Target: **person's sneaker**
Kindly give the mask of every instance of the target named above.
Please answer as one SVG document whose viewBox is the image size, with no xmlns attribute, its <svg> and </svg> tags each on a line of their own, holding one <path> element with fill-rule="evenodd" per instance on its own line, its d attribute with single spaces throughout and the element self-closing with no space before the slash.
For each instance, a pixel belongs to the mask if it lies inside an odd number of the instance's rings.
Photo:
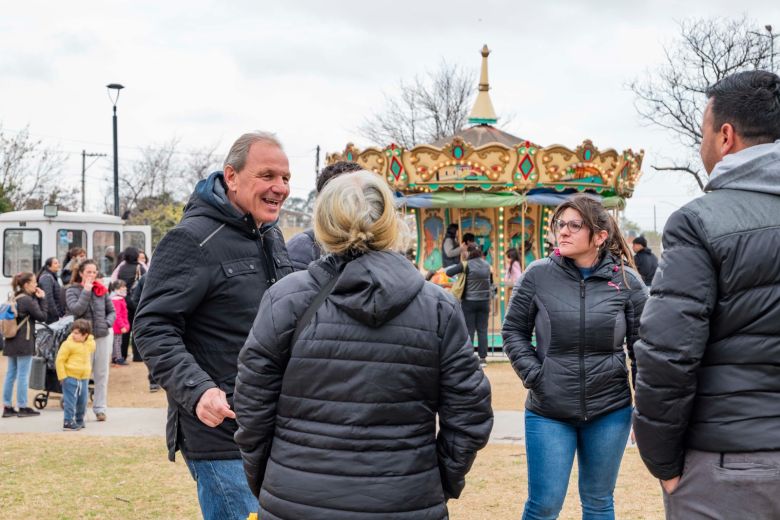
<svg viewBox="0 0 780 520">
<path fill-rule="evenodd" d="M 486 358 L 480 358 L 480 366 L 484 368 L 485 367 L 487 366 L 487 362 Z"/>
<path fill-rule="evenodd" d="M 18 417 L 28 417 L 39 416 L 40 412 L 28 407 L 20 407 L 17 414 Z"/>
<path fill-rule="evenodd" d="M 18 415 L 18 411 L 12 407 L 4 406 L 3 409 L 2 417 L 4 418 L 11 417 L 15 417 Z"/>
<path fill-rule="evenodd" d="M 80 429 L 78 425 L 76 423 L 72 422 L 64 422 L 63 427 L 62 426 L 63 431 L 77 431 Z"/>
<path fill-rule="evenodd" d="M 77 429 L 82 430 L 80 429 L 84 429 L 86 427 L 84 422 L 75 422 Z"/>
<path fill-rule="evenodd" d="M 154 393 L 159 391 L 160 390 L 160 386 L 159 385 L 154 383 L 150 383 L 149 388 L 150 393 Z"/>
<path fill-rule="evenodd" d="M 126 366 L 130 364 L 124 358 L 120 358 L 115 361 L 115 363 L 116 365 L 121 366 Z"/>
<path fill-rule="evenodd" d="M 107 418 L 105 413 L 101 412 L 97 412 L 96 414 L 95 412 L 96 418 L 96 419 L 98 422 L 102 422 L 106 421 Z"/>
</svg>

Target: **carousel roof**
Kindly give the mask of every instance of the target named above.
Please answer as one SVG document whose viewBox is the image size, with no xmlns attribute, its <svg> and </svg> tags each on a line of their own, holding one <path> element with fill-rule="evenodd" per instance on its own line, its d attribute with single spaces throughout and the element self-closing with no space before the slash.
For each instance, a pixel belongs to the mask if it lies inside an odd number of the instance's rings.
<svg viewBox="0 0 780 520">
<path fill-rule="evenodd" d="M 450 207 L 471 207 L 477 203 L 486 203 L 483 196 L 479 201 L 470 200 L 480 193 L 499 194 L 517 194 L 529 202 L 535 202 L 530 197 L 541 193 L 567 195 L 578 192 L 585 192 L 612 199 L 613 204 L 620 207 L 624 199 L 631 196 L 640 176 L 644 151 L 634 152 L 630 149 L 619 153 L 613 149 L 599 150 L 589 139 L 573 149 L 560 145 L 541 146 L 491 126 L 498 121 L 489 95 L 490 89 L 487 70 L 488 47 L 481 48 L 482 64 L 478 95 L 468 121 L 475 125 L 461 130 L 454 135 L 429 144 L 418 145 L 408 150 L 393 143 L 382 149 L 370 147 L 361 151 L 350 142 L 344 151 L 327 155 L 327 162 L 353 161 L 384 176 L 391 187 L 408 197 L 415 194 L 461 192 L 461 197 L 433 197 L 420 199 L 420 207 L 443 205 Z M 501 197 L 491 202 L 500 206 L 515 204 L 518 199 L 511 197 Z"/>
</svg>

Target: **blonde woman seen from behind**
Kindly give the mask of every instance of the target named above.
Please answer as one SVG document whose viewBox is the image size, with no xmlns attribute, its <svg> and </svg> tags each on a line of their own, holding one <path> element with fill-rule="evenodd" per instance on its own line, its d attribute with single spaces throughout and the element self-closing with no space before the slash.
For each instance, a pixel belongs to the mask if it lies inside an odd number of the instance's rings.
<svg viewBox="0 0 780 520">
<path fill-rule="evenodd" d="M 269 289 L 262 301 L 252 330 L 240 354 L 234 401 L 238 427 L 235 438 L 241 450 L 249 485 L 259 499 L 261 518 L 330 518 L 344 520 L 372 517 L 447 518 L 446 500 L 459 497 L 477 451 L 486 444 L 492 425 L 489 384 L 472 353 L 463 317 L 454 298 L 436 285 L 426 283 L 418 270 L 400 253 L 403 225 L 393 205 L 393 195 L 381 176 L 363 170 L 331 180 L 319 196 L 315 210 L 315 235 L 327 255 L 304 270 L 286 277 Z"/>
</svg>

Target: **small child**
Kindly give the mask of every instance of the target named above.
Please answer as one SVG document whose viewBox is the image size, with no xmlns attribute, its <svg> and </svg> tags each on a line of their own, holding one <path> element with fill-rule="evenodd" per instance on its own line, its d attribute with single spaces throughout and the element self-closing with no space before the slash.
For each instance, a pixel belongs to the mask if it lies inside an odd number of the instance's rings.
<svg viewBox="0 0 780 520">
<path fill-rule="evenodd" d="M 96 348 L 94 337 L 91 335 L 92 329 L 91 323 L 84 319 L 78 319 L 73 322 L 72 332 L 60 347 L 56 359 L 56 368 L 57 376 L 61 383 L 63 394 L 64 422 L 63 431 L 76 431 L 85 427 L 84 421 L 88 397 L 88 384 L 91 371 L 91 357 Z"/>
<path fill-rule="evenodd" d="M 121 350 L 123 335 L 129 332 L 130 327 L 126 302 L 127 290 L 127 284 L 122 280 L 116 280 L 110 284 L 110 298 L 116 313 L 116 318 L 113 324 L 114 340 L 112 358 L 113 365 L 122 366 L 127 365 L 127 362 L 122 355 Z"/>
</svg>

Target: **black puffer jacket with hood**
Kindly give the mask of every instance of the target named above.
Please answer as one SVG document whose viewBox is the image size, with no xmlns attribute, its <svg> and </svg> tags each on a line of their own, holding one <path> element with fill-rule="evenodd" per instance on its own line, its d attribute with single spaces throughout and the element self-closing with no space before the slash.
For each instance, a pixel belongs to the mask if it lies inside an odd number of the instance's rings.
<svg viewBox="0 0 780 520">
<path fill-rule="evenodd" d="M 234 402 L 239 426 L 236 436 L 251 489 L 260 498 L 260 517 L 265 520 L 330 519 L 348 520 L 387 519 L 447 519 L 446 499 L 459 496 L 478 449 L 486 445 L 492 425 L 489 384 L 472 352 L 461 310 L 452 296 L 424 279 L 405 257 L 392 252 L 370 252 L 346 263 L 343 257 L 328 256 L 312 264 L 307 271 L 292 274 L 266 292 L 254 325 L 241 354 Z M 343 270 L 335 286 L 291 350 L 290 343 L 296 324 L 333 272 Z"/>
<path fill-rule="evenodd" d="M 225 391 L 231 401 L 236 374 L 238 354 L 253 323 L 262 295 L 277 280 L 292 271 L 281 233 L 274 223 L 257 228 L 251 214 L 242 215 L 230 202 L 225 192 L 222 172 L 215 172 L 198 184 L 185 209 L 183 220 L 159 242 L 145 281 L 134 325 L 134 342 L 147 365 L 153 379 L 166 390 L 168 399 L 167 442 L 171 461 L 178 448 L 190 459 L 238 459 L 241 455 L 233 439 L 237 423 L 228 419 L 216 428 L 207 427 L 194 415 L 197 402 L 207 389 L 218 387 Z"/>
<path fill-rule="evenodd" d="M 589 277 L 585 280 L 572 260 L 558 255 L 556 250 L 553 256 L 532 262 L 516 284 L 503 328 L 504 348 L 515 370 L 529 390 L 525 408 L 545 417 L 571 421 L 586 421 L 630 405 L 631 401 L 624 343 L 633 366 L 633 345 L 638 336 L 639 321 L 648 293 L 638 273 L 627 267 L 622 268 L 613 256 L 606 254 Z M 536 345 L 531 344 L 534 330 L 536 335 Z"/>
<path fill-rule="evenodd" d="M 770 144 L 754 146 L 726 156 L 714 168 L 704 196 L 691 202 L 670 216 L 663 234 L 664 250 L 651 290 L 651 297 L 646 306 L 636 350 L 638 370 L 634 427 L 640 453 L 652 474 L 664 480 L 682 474 L 686 448 L 711 452 L 747 452 L 780 450 L 780 261 L 780 141 Z"/>
</svg>

